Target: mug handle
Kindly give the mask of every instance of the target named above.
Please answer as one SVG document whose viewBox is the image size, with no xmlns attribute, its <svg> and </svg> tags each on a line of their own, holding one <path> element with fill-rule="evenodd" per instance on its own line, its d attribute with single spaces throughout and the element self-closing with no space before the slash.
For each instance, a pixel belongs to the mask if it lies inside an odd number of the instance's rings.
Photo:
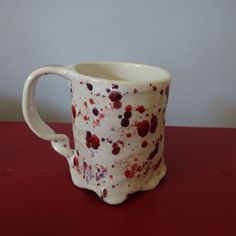
<svg viewBox="0 0 236 236">
<path fill-rule="evenodd" d="M 70 147 L 69 140 L 68 136 L 62 134 L 58 134 L 43 121 L 39 115 L 36 105 L 35 100 L 35 90 L 37 82 L 41 76 L 49 74 L 54 74 L 62 77 L 68 80 L 68 70 L 62 66 L 53 65 L 51 66 L 45 66 L 38 69 L 32 72 L 28 77 L 24 85 L 22 103 L 23 115 L 26 122 L 31 129 L 36 135 L 45 140 L 50 141 L 54 150 L 67 158 L 69 158 L 73 155 L 73 151 Z"/>
</svg>

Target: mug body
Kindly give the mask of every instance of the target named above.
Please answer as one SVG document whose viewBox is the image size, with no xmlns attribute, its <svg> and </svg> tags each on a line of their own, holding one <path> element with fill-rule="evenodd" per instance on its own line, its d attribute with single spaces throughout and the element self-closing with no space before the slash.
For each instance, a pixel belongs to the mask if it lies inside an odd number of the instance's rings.
<svg viewBox="0 0 236 236">
<path fill-rule="evenodd" d="M 117 204 L 122 202 L 131 194 L 138 191 L 149 190 L 155 188 L 166 172 L 166 168 L 164 158 L 164 137 L 165 115 L 169 92 L 170 82 L 170 76 L 168 72 L 162 69 L 150 66 L 127 63 L 109 62 L 97 62 L 66 66 L 72 72 L 67 75 L 72 98 L 72 109 L 73 131 L 75 147 L 72 158 L 68 158 L 72 180 L 76 186 L 92 190 L 96 192 L 98 196 L 106 202 L 112 204 Z"/>
</svg>

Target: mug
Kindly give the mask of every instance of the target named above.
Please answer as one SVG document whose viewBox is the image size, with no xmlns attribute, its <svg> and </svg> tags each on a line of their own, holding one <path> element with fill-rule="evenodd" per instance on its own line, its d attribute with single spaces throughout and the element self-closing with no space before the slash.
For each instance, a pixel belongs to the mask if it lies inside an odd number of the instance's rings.
<svg viewBox="0 0 236 236">
<path fill-rule="evenodd" d="M 166 70 L 146 65 L 118 62 L 92 62 L 66 66 L 52 65 L 41 67 L 30 74 L 25 83 L 23 94 L 23 114 L 26 122 L 33 132 L 42 139 L 50 141 L 53 148 L 67 159 L 73 183 L 79 187 L 94 191 L 105 202 L 111 204 L 117 204 L 121 203 L 134 192 L 154 189 L 166 173 L 166 167 L 164 159 L 164 138 L 165 114 L 169 93 L 171 78 L 170 74 Z M 58 134 L 45 123 L 39 116 L 35 102 L 35 88 L 39 78 L 48 74 L 54 74 L 63 77 L 68 83 L 70 89 L 72 100 L 71 110 L 74 141 L 74 149 L 70 149 L 69 138 L 63 134 Z"/>
</svg>

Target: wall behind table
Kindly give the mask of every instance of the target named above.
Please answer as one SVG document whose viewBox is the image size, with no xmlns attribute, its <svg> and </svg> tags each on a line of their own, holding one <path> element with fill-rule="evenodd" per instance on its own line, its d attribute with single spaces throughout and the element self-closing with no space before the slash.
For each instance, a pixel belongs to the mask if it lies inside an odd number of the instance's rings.
<svg viewBox="0 0 236 236">
<path fill-rule="evenodd" d="M 23 85 L 26 78 L 31 71 L 45 64 L 66 64 L 94 60 L 104 60 L 129 61 L 163 67 L 171 72 L 173 79 L 167 115 L 167 125 L 198 126 L 236 127 L 236 1 L 232 0 L 177 0 L 97 0 L 75 0 L 61 1 L 55 0 L 27 1 L 1 0 L 0 5 L 0 120 L 23 120 L 21 109 L 21 101 Z M 37 92 L 37 99 L 42 117 L 47 121 L 55 121 L 70 122 L 70 95 L 64 80 L 49 76 L 48 80 L 40 80 Z"/>
</svg>

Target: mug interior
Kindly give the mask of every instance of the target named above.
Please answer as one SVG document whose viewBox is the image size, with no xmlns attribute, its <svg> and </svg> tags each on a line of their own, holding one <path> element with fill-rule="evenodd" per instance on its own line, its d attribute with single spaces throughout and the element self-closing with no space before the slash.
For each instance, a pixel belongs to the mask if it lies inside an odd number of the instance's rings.
<svg viewBox="0 0 236 236">
<path fill-rule="evenodd" d="M 153 81 L 165 81 L 170 79 L 170 75 L 169 72 L 163 69 L 151 66 L 139 64 L 130 63 L 116 62 L 94 62 L 90 63 L 77 64 L 70 66 L 74 70 L 78 73 L 87 76 L 95 78 L 100 78 L 108 80 L 119 81 L 144 81 L 148 82 Z"/>
</svg>

